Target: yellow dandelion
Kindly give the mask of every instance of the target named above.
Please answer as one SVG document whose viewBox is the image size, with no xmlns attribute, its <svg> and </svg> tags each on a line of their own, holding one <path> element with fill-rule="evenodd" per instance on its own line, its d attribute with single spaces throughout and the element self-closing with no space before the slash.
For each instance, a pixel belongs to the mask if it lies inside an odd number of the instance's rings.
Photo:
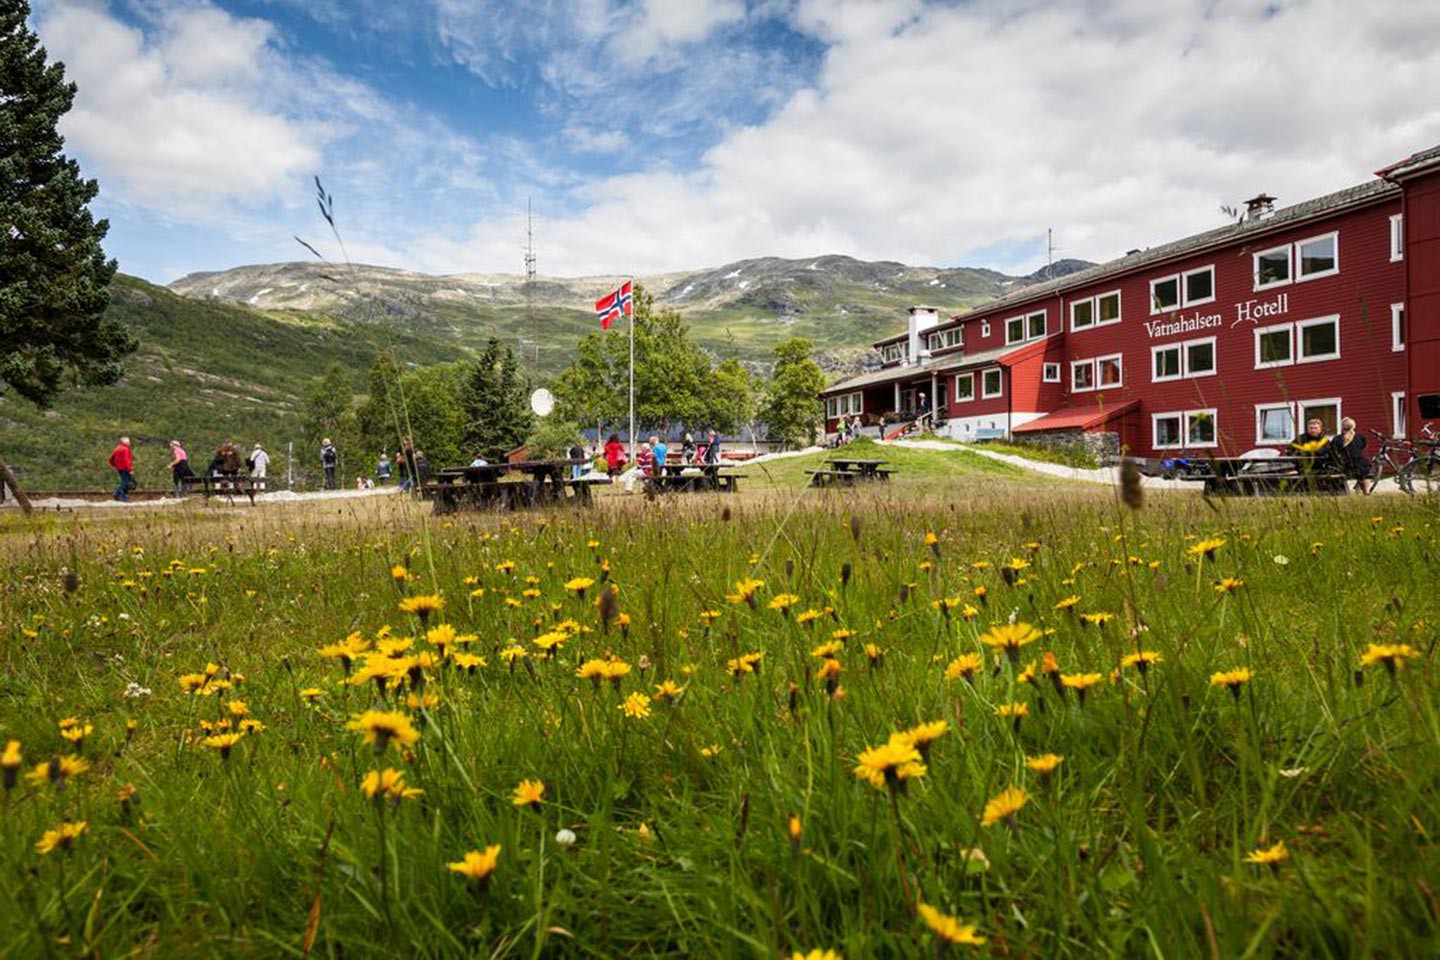
<svg viewBox="0 0 1440 960">
<path fill-rule="evenodd" d="M 990 826 L 997 822 L 1013 818 L 1026 804 L 1029 798 L 1025 790 L 1018 787 L 1010 787 L 986 803 L 982 818 L 982 826 Z"/>
<path fill-rule="evenodd" d="M 522 807 L 537 807 L 541 802 L 546 789 L 545 784 L 539 780 L 524 779 L 515 788 L 512 798 L 512 805 Z"/>
<path fill-rule="evenodd" d="M 1017 660 L 1020 648 L 1040 638 L 1041 634 L 1039 630 L 1027 623 L 1017 623 L 996 625 L 980 636 L 980 641 L 985 645 L 997 651 L 1003 651 L 1013 660 Z"/>
<path fill-rule="evenodd" d="M 496 869 L 502 847 L 498 844 L 488 846 L 484 851 L 473 850 L 465 854 L 461 861 L 447 863 L 448 870 L 481 884 L 486 883 Z"/>
<path fill-rule="evenodd" d="M 1258 848 L 1244 857 L 1244 862 L 1269 866 L 1275 868 L 1290 856 L 1282 839 L 1272 846 L 1267 848 Z"/>
<path fill-rule="evenodd" d="M 41 838 L 35 845 L 35 852 L 40 855 L 46 855 L 57 849 L 68 852 L 74 841 L 87 831 L 88 825 L 86 821 L 63 822 L 54 829 L 45 831 Z"/>
<path fill-rule="evenodd" d="M 975 925 L 964 924 L 956 917 L 944 914 L 929 904 L 921 902 L 917 908 L 920 916 L 930 930 L 942 941 L 949 944 L 965 946 L 979 946 L 986 944 L 986 938 L 977 935 Z"/>
<path fill-rule="evenodd" d="M 407 714 L 396 711 L 377 711 L 371 710 L 363 713 L 353 718 L 347 725 L 348 729 L 361 732 L 366 742 L 372 744 L 377 754 L 382 753 L 392 741 L 398 749 L 410 746 L 419 740 L 420 734 Z"/>
</svg>

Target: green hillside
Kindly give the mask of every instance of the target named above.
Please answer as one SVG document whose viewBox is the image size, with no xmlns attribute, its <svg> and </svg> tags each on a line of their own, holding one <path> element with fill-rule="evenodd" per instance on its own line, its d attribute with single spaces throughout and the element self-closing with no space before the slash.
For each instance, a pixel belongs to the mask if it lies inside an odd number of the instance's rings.
<svg viewBox="0 0 1440 960">
<path fill-rule="evenodd" d="M 361 324 L 290 311 L 265 311 L 223 303 L 190 300 L 135 278 L 120 276 L 114 281 L 111 310 L 133 328 L 141 340 L 141 350 L 127 361 L 127 374 L 116 387 L 68 390 L 51 410 L 42 411 L 12 394 L 0 395 L 0 450 L 28 489 L 95 488 L 113 479 L 105 461 L 118 436 L 128 432 L 135 446 L 137 478 L 143 487 L 163 484 L 169 439 L 180 439 L 199 464 L 228 436 L 248 446 L 259 439 L 277 459 L 271 473 L 282 472 L 285 441 L 300 443 L 299 408 L 305 385 L 337 360 L 354 371 L 357 391 L 376 352 L 388 344 L 402 361 L 424 364 L 456 359 L 469 353 L 470 346 L 432 332 L 405 331 L 400 324 Z"/>
</svg>

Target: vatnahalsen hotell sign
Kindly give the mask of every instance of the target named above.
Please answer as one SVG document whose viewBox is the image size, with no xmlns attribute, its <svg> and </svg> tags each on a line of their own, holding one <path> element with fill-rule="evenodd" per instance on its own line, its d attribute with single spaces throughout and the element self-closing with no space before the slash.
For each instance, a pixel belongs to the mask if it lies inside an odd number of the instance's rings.
<svg viewBox="0 0 1440 960">
<path fill-rule="evenodd" d="M 934 307 L 911 307 L 906 329 L 877 343 L 881 367 L 841 379 L 823 392 L 827 431 L 847 422 L 898 424 L 916 418 L 939 434 L 961 439 L 1082 432 L 1106 433 L 1134 456 L 1164 456 L 1181 449 L 1235 455 L 1257 448 L 1282 448 L 1314 417 L 1334 432 L 1343 416 L 1365 428 L 1414 437 L 1427 422 L 1440 428 L 1440 146 L 1385 167 L 1366 183 L 1284 207 L 1265 194 L 1253 199 L 1238 222 L 1126 256 L 1061 278 L 1025 287 L 982 306 L 952 315 Z"/>
</svg>

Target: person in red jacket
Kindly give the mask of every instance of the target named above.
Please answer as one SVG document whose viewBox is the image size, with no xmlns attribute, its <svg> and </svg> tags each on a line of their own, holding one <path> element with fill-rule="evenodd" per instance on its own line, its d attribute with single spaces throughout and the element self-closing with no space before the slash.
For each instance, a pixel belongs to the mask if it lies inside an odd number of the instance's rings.
<svg viewBox="0 0 1440 960">
<path fill-rule="evenodd" d="M 606 461 L 608 474 L 612 477 L 618 476 L 624 469 L 627 460 L 624 447 L 616 434 L 612 433 L 604 446 L 604 456 Z"/>
<path fill-rule="evenodd" d="M 133 460 L 129 437 L 122 436 L 109 458 L 109 465 L 117 471 L 119 481 L 114 493 L 114 499 L 121 502 L 128 502 L 128 493 L 135 485 L 133 478 Z"/>
</svg>

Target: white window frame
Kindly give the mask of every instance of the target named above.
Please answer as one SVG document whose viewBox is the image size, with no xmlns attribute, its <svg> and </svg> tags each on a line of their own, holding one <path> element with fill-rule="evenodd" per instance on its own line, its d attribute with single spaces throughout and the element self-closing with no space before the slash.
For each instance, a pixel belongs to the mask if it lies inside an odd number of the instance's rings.
<svg viewBox="0 0 1440 960">
<path fill-rule="evenodd" d="M 1338 231 L 1332 231 L 1327 233 L 1318 235 L 1295 241 L 1292 265 L 1295 276 L 1295 282 L 1299 283 L 1336 275 L 1340 272 L 1340 259 Z M 1303 259 L 1301 249 L 1304 245 L 1328 239 L 1333 242 L 1334 266 L 1330 269 L 1306 275 L 1303 271 Z"/>
<path fill-rule="evenodd" d="M 1293 401 L 1255 404 L 1255 442 L 1257 446 L 1283 446 L 1289 443 L 1298 435 L 1299 431 L 1296 425 L 1297 409 L 1296 405 Z M 1290 428 L 1287 436 L 1277 439 L 1267 439 L 1263 433 L 1264 413 L 1276 410 L 1282 410 L 1289 414 Z"/>
<path fill-rule="evenodd" d="M 929 333 L 926 338 L 929 349 L 933 352 L 963 345 L 963 334 L 959 327 L 942 331 Z"/>
<path fill-rule="evenodd" d="M 1252 271 L 1253 289 L 1257 292 L 1292 284 L 1295 275 L 1294 252 L 1291 243 L 1278 246 L 1255 252 L 1252 257 Z M 1283 279 L 1270 281 L 1262 284 L 1260 278 L 1260 258 L 1265 255 L 1284 252 L 1286 256 L 1287 268 L 1287 276 Z"/>
<path fill-rule="evenodd" d="M 967 403 L 976 400 L 975 371 L 963 373 L 956 374 L 954 378 L 954 386 L 953 403 Z M 960 383 L 962 379 L 968 380 L 969 384 L 968 396 L 961 396 Z"/>
<path fill-rule="evenodd" d="M 1305 407 L 1328 406 L 1335 406 L 1335 430 L 1339 431 L 1339 424 L 1343 417 L 1342 399 L 1338 397 L 1322 398 L 1296 401 L 1295 420 L 1297 427 L 1297 434 L 1304 429 L 1306 420 Z"/>
<path fill-rule="evenodd" d="M 1181 343 L 1181 366 L 1184 378 L 1200 378 L 1218 375 L 1218 348 L 1217 337 L 1209 337 L 1192 339 Z M 1212 367 L 1208 370 L 1197 372 L 1192 369 L 1190 363 L 1190 348 L 1206 344 L 1211 346 Z"/>
<path fill-rule="evenodd" d="M 1122 290 L 1116 289 L 1092 296 L 1071 301 L 1069 309 L 1070 319 L 1070 328 L 1072 332 L 1106 326 L 1120 323 L 1123 317 L 1123 305 Z M 1113 296 L 1116 300 L 1117 306 L 1115 319 L 1101 320 L 1100 301 Z M 1077 324 L 1075 318 L 1076 308 L 1082 305 L 1088 305 L 1091 318 L 1090 322 L 1085 324 Z"/>
<path fill-rule="evenodd" d="M 897 343 L 887 344 L 881 348 L 882 356 L 882 363 L 903 362 L 909 359 L 909 346 L 908 341 L 902 341 Z"/>
<path fill-rule="evenodd" d="M 1404 392 L 1391 392 L 1392 406 L 1392 436 L 1397 439 L 1403 439 L 1407 435 L 1408 425 L 1408 410 L 1406 405 Z"/>
<path fill-rule="evenodd" d="M 1007 346 L 1025 343 L 1044 338 L 1048 329 L 1048 311 L 1042 310 L 1010 317 L 1005 320 L 1005 342 Z M 1037 317 L 1043 318 L 1044 327 L 1040 334 L 1031 334 L 1031 321 Z M 1017 339 L 1011 337 L 1011 325 L 1016 323 L 1020 324 L 1020 335 Z"/>
<path fill-rule="evenodd" d="M 981 396 L 982 399 L 995 399 L 1003 396 L 1003 372 L 1001 367 L 991 367 L 983 370 L 979 371 L 980 376 Z M 997 375 L 999 386 L 996 392 L 992 394 L 986 390 L 986 384 L 987 374 L 993 372 Z"/>
<path fill-rule="evenodd" d="M 1045 362 L 1042 366 L 1042 382 L 1047 383 L 1060 383 L 1062 378 L 1061 371 L 1061 364 L 1058 362 Z"/>
<path fill-rule="evenodd" d="M 1096 377 L 1095 363 L 1093 359 L 1070 361 L 1070 392 L 1074 393 L 1095 391 Z M 1090 372 L 1090 386 L 1077 386 L 1075 375 L 1077 368 L 1088 368 Z"/>
<path fill-rule="evenodd" d="M 1149 292 L 1150 314 L 1155 315 L 1183 308 L 1183 285 L 1180 280 L 1179 273 L 1152 279 L 1149 283 Z M 1162 306 L 1157 303 L 1155 291 L 1156 286 L 1168 282 L 1174 282 L 1176 286 L 1176 302 L 1172 305 Z"/>
<path fill-rule="evenodd" d="M 1184 448 L 1185 415 L 1183 411 L 1158 412 L 1151 415 L 1152 425 L 1151 437 L 1153 449 L 1159 450 L 1180 449 Z M 1173 419 L 1176 421 L 1178 442 L 1172 443 L 1163 443 L 1159 442 L 1157 427 L 1159 420 Z"/>
<path fill-rule="evenodd" d="M 1188 448 L 1215 448 L 1219 446 L 1220 433 L 1218 427 L 1218 410 L 1214 408 L 1208 408 L 1184 411 L 1183 432 L 1184 446 Z M 1192 419 L 1201 416 L 1208 417 L 1213 425 L 1213 439 L 1208 442 L 1190 442 Z"/>
<path fill-rule="evenodd" d="M 1340 326 L 1338 314 L 1295 322 L 1295 332 L 1292 338 L 1292 344 L 1294 356 L 1294 362 L 1298 364 L 1322 362 L 1341 358 Z M 1335 350 L 1333 354 L 1308 357 L 1302 355 L 1303 340 L 1303 331 L 1309 328 L 1333 323 L 1335 330 Z"/>
<path fill-rule="evenodd" d="M 1404 259 L 1404 245 L 1403 214 L 1396 214 L 1389 217 L 1390 233 L 1390 262 L 1397 262 Z"/>
<path fill-rule="evenodd" d="M 1112 354 L 1096 357 L 1094 361 L 1095 367 L 1094 377 L 1096 390 L 1117 389 L 1124 389 L 1124 374 L 1123 353 Z M 1101 383 L 1100 374 L 1103 362 L 1114 360 L 1120 377 L 1116 383 Z"/>
<path fill-rule="evenodd" d="M 1254 353 L 1255 369 L 1265 369 L 1292 365 L 1295 361 L 1296 351 L 1294 323 L 1285 323 L 1254 329 Z M 1263 335 L 1285 330 L 1289 344 L 1289 355 L 1285 360 L 1262 361 L 1260 344 Z"/>
<path fill-rule="evenodd" d="M 1025 315 L 1025 325 L 1026 341 L 1042 339 L 1048 335 L 1048 310 L 1038 310 Z M 1041 319 L 1041 326 L 1039 334 L 1032 331 L 1032 323 L 1037 317 Z"/>
<path fill-rule="evenodd" d="M 1181 342 L 1177 342 L 1153 346 L 1151 350 L 1150 379 L 1152 383 L 1161 382 L 1168 382 L 1182 379 L 1184 375 L 1184 353 Z M 1159 354 L 1173 351 L 1176 353 L 1176 373 L 1172 375 L 1158 376 L 1156 361 Z"/>
<path fill-rule="evenodd" d="M 1405 333 L 1404 329 L 1405 309 L 1405 303 L 1392 303 L 1391 308 L 1392 352 L 1400 352 L 1405 350 Z"/>
<path fill-rule="evenodd" d="M 981 324 L 981 338 L 988 338 L 991 334 L 991 321 L 988 319 L 982 319 Z"/>
<path fill-rule="evenodd" d="M 1217 295 L 1215 269 L 1214 264 L 1186 271 L 1181 274 L 1180 291 L 1183 307 L 1188 307 L 1206 304 L 1216 301 Z M 1209 296 L 1191 300 L 1188 293 L 1188 281 L 1191 277 L 1204 273 L 1209 273 L 1211 291 Z"/>
</svg>

